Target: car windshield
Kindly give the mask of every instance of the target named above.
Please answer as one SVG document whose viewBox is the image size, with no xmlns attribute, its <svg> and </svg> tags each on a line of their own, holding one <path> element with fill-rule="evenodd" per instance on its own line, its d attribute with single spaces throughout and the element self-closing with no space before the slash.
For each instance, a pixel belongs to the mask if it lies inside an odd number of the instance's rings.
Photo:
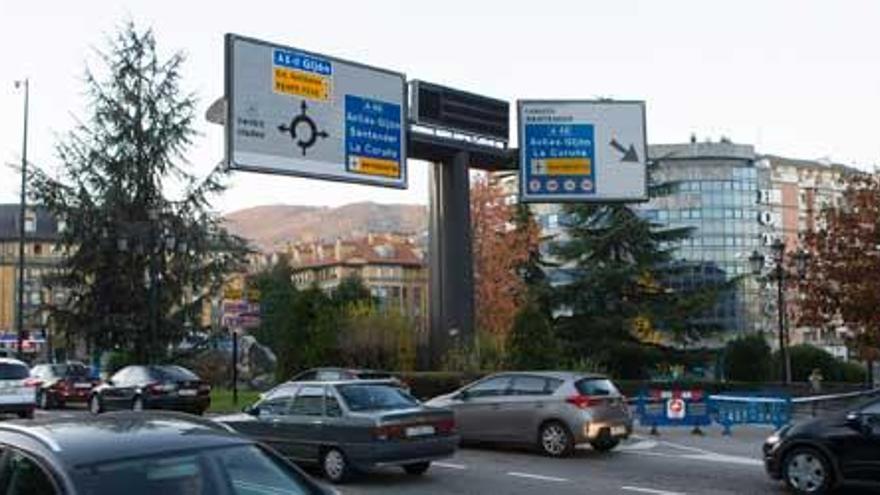
<svg viewBox="0 0 880 495">
<path fill-rule="evenodd" d="M 619 395 L 619 392 L 610 380 L 602 378 L 580 379 L 576 384 L 576 388 L 581 394 L 589 396 L 614 396 Z"/>
<path fill-rule="evenodd" d="M 275 460 L 255 446 L 239 446 L 230 448 L 213 449 L 184 455 L 158 455 L 88 466 L 78 469 L 74 476 L 80 492 L 89 495 L 116 495 L 122 493 L 129 495 L 209 495 L 217 493 L 226 493 L 238 495 L 303 495 L 317 493 L 299 473 Z"/>
<path fill-rule="evenodd" d="M 0 363 L 0 380 L 18 380 L 27 378 L 31 375 L 29 369 L 24 365 L 12 363 Z"/>
<path fill-rule="evenodd" d="M 163 380 L 189 380 L 187 381 L 199 380 L 199 377 L 189 370 L 179 366 L 158 366 L 153 369 L 153 371 L 157 377 Z"/>
<path fill-rule="evenodd" d="M 83 378 L 87 378 L 89 373 L 87 368 L 83 365 L 79 364 L 64 364 L 60 365 L 50 365 L 50 372 L 52 376 L 63 377 Z"/>
<path fill-rule="evenodd" d="M 392 385 L 378 384 L 350 384 L 337 386 L 337 389 L 342 396 L 351 411 L 366 411 L 400 409 L 404 409 L 418 406 L 418 402 L 411 396 L 399 388 Z"/>
</svg>

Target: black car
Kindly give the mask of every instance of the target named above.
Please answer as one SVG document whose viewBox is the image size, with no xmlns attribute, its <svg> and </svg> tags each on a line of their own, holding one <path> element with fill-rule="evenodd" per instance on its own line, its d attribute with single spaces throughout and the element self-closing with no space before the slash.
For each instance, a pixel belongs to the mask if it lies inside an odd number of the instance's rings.
<svg viewBox="0 0 880 495">
<path fill-rule="evenodd" d="M 95 414 L 110 410 L 128 409 L 137 411 L 147 409 L 166 409 L 201 414 L 210 407 L 210 385 L 204 382 L 193 372 L 180 366 L 172 365 L 132 365 L 119 370 L 105 383 L 94 388 L 89 399 L 89 410 Z"/>
<path fill-rule="evenodd" d="M 230 494 L 331 494 L 298 469 L 281 458 L 269 448 L 244 438 L 213 422 L 178 413 L 164 412 L 119 412 L 88 418 L 64 418 L 0 424 L 0 493 L 11 495 L 131 495 L 178 494 L 197 495 Z"/>
<path fill-rule="evenodd" d="M 765 466 L 768 473 L 773 479 L 782 479 L 795 494 L 821 494 L 841 483 L 857 483 L 880 484 L 880 400 L 874 400 L 848 413 L 831 415 L 805 422 L 784 427 L 767 439 L 763 447 Z"/>
<path fill-rule="evenodd" d="M 276 388 L 242 414 L 214 418 L 234 429 L 274 447 L 283 455 L 297 462 L 319 465 L 327 479 L 335 483 L 344 482 L 352 473 L 378 467 L 399 466 L 412 475 L 421 475 L 428 470 L 432 461 L 452 456 L 459 442 L 452 410 L 425 407 L 398 386 L 394 381 L 351 380 L 331 382 L 292 382 Z"/>
<path fill-rule="evenodd" d="M 69 362 L 64 364 L 42 364 L 34 366 L 31 370 L 31 377 L 37 380 L 37 390 L 36 401 L 40 408 L 45 409 L 56 407 L 64 407 L 66 403 L 77 402 L 84 403 L 88 401 L 92 388 L 97 385 L 97 381 L 91 379 L 89 370 L 83 363 Z"/>
</svg>

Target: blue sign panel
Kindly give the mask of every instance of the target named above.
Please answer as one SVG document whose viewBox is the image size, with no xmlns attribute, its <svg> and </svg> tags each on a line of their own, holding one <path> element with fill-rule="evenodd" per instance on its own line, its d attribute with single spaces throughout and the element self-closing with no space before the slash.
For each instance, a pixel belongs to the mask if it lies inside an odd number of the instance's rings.
<svg viewBox="0 0 880 495">
<path fill-rule="evenodd" d="M 527 162 L 523 163 L 525 180 L 524 187 L 529 195 L 555 196 L 588 195 L 596 194 L 595 176 L 594 127 L 589 124 L 525 124 L 524 129 L 524 157 Z"/>
<path fill-rule="evenodd" d="M 347 171 L 359 175 L 397 178 L 401 177 L 403 162 L 401 139 L 401 105 L 353 95 L 345 95 L 345 158 Z"/>
<path fill-rule="evenodd" d="M 279 49 L 275 49 L 273 53 L 273 62 L 276 66 L 280 66 L 304 71 L 326 76 L 332 75 L 332 65 L 330 61 L 320 58 L 298 52 Z"/>
</svg>

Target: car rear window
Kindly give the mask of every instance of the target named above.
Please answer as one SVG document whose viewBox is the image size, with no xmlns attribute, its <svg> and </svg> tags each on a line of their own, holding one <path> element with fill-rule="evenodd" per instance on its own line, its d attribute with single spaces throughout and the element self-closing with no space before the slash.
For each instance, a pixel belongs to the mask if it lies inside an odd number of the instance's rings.
<svg viewBox="0 0 880 495">
<path fill-rule="evenodd" d="M 9 380 L 24 379 L 30 377 L 30 370 L 25 366 L 20 364 L 10 363 L 0 363 L 0 380 Z"/>
<path fill-rule="evenodd" d="M 576 387 L 581 394 L 589 396 L 608 396 L 619 395 L 619 392 L 613 383 L 609 379 L 593 378 L 579 380 L 575 385 Z"/>
<path fill-rule="evenodd" d="M 363 380 L 372 380 L 389 379 L 394 378 L 392 374 L 387 372 L 377 372 L 371 371 L 369 372 L 360 372 L 356 373 L 356 378 Z"/>
<path fill-rule="evenodd" d="M 153 373 L 160 379 L 165 380 L 186 380 L 190 381 L 195 380 L 199 380 L 199 377 L 189 370 L 179 366 L 158 366 L 153 369 Z"/>
<path fill-rule="evenodd" d="M 84 365 L 70 364 L 66 364 L 62 365 L 54 365 L 50 366 L 52 376 L 65 377 L 86 377 L 90 374 L 88 370 Z"/>
<path fill-rule="evenodd" d="M 295 471 L 286 467 L 254 446 L 241 446 L 230 448 L 212 449 L 185 455 L 164 455 L 132 459 L 84 467 L 75 472 L 76 483 L 81 492 L 90 495 L 116 495 L 122 493 L 129 495 L 173 494 L 204 495 L 222 493 L 256 495 L 303 495 L 315 493 L 309 483 Z"/>
<path fill-rule="evenodd" d="M 401 389 L 392 385 L 374 384 L 350 384 L 337 386 L 337 389 L 350 410 L 355 412 L 366 411 L 404 409 L 418 406 L 418 401 Z"/>
</svg>

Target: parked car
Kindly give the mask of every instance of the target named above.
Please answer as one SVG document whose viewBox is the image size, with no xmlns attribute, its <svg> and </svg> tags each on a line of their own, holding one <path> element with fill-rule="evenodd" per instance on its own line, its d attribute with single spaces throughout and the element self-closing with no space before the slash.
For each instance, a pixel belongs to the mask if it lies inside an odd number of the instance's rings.
<svg viewBox="0 0 880 495">
<path fill-rule="evenodd" d="M 306 370 L 296 375 L 289 381 L 320 381 L 324 382 L 329 381 L 354 380 L 391 380 L 400 381 L 393 373 L 385 371 L 366 369 L 331 367 L 322 367 Z"/>
<path fill-rule="evenodd" d="M 10 358 L 0 358 L 0 414 L 14 413 L 23 418 L 33 418 L 36 405 L 36 387 L 37 381 L 30 378 L 30 370 L 24 362 Z"/>
<path fill-rule="evenodd" d="M 200 495 L 227 494 L 293 494 L 322 495 L 330 493 L 270 449 L 207 420 L 172 412 L 118 412 L 87 418 L 61 418 L 0 424 L 0 493 L 12 495 L 132 495 L 177 494 Z"/>
<path fill-rule="evenodd" d="M 633 419 L 625 400 L 613 383 L 603 375 L 563 372 L 517 372 L 491 375 L 450 394 L 439 396 L 427 402 L 427 406 L 448 408 L 454 411 L 459 433 L 463 441 L 535 445 L 545 454 L 555 457 L 571 455 L 576 444 L 588 443 L 599 451 L 609 451 L 632 433 Z"/>
<path fill-rule="evenodd" d="M 419 475 L 428 470 L 432 461 L 453 455 L 458 443 L 453 413 L 446 409 L 426 408 L 394 382 L 386 380 L 349 380 L 332 382 L 291 382 L 275 389 L 247 409 L 246 413 L 216 419 L 236 430 L 270 445 L 290 459 L 302 463 L 318 464 L 328 480 L 335 483 L 345 482 L 353 472 L 386 466 L 401 466 L 408 474 Z"/>
<path fill-rule="evenodd" d="M 92 390 L 98 383 L 90 378 L 90 370 L 84 364 L 76 362 L 69 362 L 64 364 L 42 364 L 34 366 L 30 372 L 30 376 L 36 380 L 36 401 L 40 408 L 45 409 L 56 407 L 63 408 L 67 403 L 76 402 L 87 403 Z"/>
<path fill-rule="evenodd" d="M 773 479 L 782 479 L 792 492 L 800 494 L 822 494 L 843 483 L 868 483 L 880 489 L 880 400 L 874 400 L 848 413 L 835 414 L 783 427 L 767 439 L 763 446 L 764 461 L 767 472 Z"/>
<path fill-rule="evenodd" d="M 137 411 L 148 409 L 165 409 L 182 411 L 201 415 L 210 407 L 210 395 L 211 387 L 190 370 L 177 365 L 132 365 L 119 370 L 106 382 L 94 388 L 89 398 L 89 410 L 96 415 L 107 410 L 131 409 Z"/>
</svg>

